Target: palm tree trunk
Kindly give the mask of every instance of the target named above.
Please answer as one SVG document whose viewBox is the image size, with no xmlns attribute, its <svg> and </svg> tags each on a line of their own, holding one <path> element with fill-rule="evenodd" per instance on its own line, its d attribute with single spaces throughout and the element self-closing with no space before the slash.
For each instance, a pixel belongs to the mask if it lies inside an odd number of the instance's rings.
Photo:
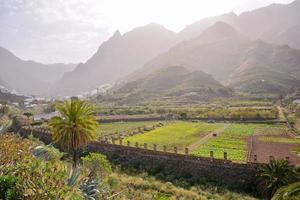
<svg viewBox="0 0 300 200">
<path fill-rule="evenodd" d="M 68 184 L 69 186 L 73 186 L 75 183 L 77 179 L 79 174 L 78 171 L 79 173 L 78 168 L 78 159 L 77 150 L 74 150 L 73 155 L 73 166 L 72 173 L 69 179 L 68 180 Z"/>
<path fill-rule="evenodd" d="M 75 169 L 76 168 L 78 159 L 77 152 L 75 149 L 73 152 L 73 169 Z"/>
</svg>

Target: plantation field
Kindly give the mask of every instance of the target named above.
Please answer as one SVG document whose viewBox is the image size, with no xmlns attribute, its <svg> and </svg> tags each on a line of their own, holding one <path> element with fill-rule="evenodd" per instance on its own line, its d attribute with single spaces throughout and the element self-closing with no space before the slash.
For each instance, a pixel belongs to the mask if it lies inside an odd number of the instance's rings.
<svg viewBox="0 0 300 200">
<path fill-rule="evenodd" d="M 191 119 L 195 118 L 208 119 L 240 120 L 273 120 L 278 119 L 278 111 L 276 107 L 271 102 L 265 101 L 256 101 L 236 100 L 228 102 L 227 101 L 221 102 L 216 101 L 209 104 L 184 104 L 179 106 L 177 105 L 159 105 L 137 106 L 110 106 L 96 105 L 97 109 L 96 113 L 101 114 L 103 119 L 108 118 L 106 117 L 113 118 L 131 118 L 140 115 L 144 117 L 148 117 L 152 116 L 157 117 L 161 117 L 172 116 L 173 119 Z"/>
<path fill-rule="evenodd" d="M 138 128 L 151 127 L 155 125 L 162 124 L 163 124 L 163 122 L 155 121 L 148 121 L 144 122 L 123 122 L 105 123 L 101 123 L 99 126 L 98 133 L 99 137 L 107 135 L 116 134 L 127 133 L 132 132 L 135 130 L 140 129 Z"/>
<path fill-rule="evenodd" d="M 268 135 L 272 134 L 276 135 L 284 132 L 284 126 L 280 125 L 255 124 L 232 124 L 227 128 L 217 137 L 212 138 L 202 145 L 197 149 L 192 152 L 193 155 L 209 157 L 210 151 L 214 151 L 214 158 L 223 158 L 224 154 L 224 151 L 226 151 L 228 155 L 229 160 L 239 161 L 243 162 L 246 161 L 247 155 L 247 137 L 253 135 Z"/>
<path fill-rule="evenodd" d="M 132 145 L 136 142 L 140 143 L 141 148 L 144 143 L 148 143 L 148 148 L 152 148 L 152 144 L 157 144 L 157 150 L 162 150 L 164 145 L 166 145 L 168 150 L 173 151 L 174 146 L 177 146 L 179 151 L 183 152 L 185 147 L 191 145 L 204 137 L 210 133 L 219 129 L 225 125 L 221 123 L 210 124 L 202 122 L 198 123 L 188 122 L 178 122 L 170 124 L 164 126 L 143 134 L 139 134 L 125 139 L 125 142 L 130 141 Z"/>
<path fill-rule="evenodd" d="M 223 105 L 236 106 L 246 106 L 250 107 L 255 106 L 271 106 L 274 104 L 270 101 L 262 100 L 251 100 L 235 99 L 224 99 L 220 100 L 217 100 L 213 102 L 219 105 Z"/>
</svg>

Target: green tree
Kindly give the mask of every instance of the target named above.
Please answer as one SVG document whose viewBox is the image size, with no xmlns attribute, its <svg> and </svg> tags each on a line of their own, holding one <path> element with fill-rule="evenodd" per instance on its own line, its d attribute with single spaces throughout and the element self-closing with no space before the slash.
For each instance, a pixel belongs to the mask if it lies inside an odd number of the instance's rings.
<svg viewBox="0 0 300 200">
<path fill-rule="evenodd" d="M 292 166 L 290 166 L 286 160 L 276 160 L 274 161 L 273 161 L 269 164 L 264 166 L 259 169 L 258 174 L 259 179 L 261 188 L 262 188 L 262 192 L 265 194 L 268 199 L 271 199 L 272 197 L 275 193 L 280 187 L 285 186 L 292 182 L 295 176 L 295 173 Z"/>
<path fill-rule="evenodd" d="M 60 114 L 60 116 L 56 116 L 52 118 L 49 122 L 52 132 L 52 138 L 54 143 L 58 144 L 61 148 L 70 152 L 73 156 L 73 171 L 72 175 L 69 179 L 69 185 L 74 185 L 76 178 L 74 177 L 78 172 L 78 162 L 80 150 L 87 146 L 90 141 L 95 139 L 98 126 L 95 116 L 93 115 L 94 111 L 92 106 L 86 102 L 76 99 L 73 99 L 66 101 L 62 104 L 57 104 L 56 109 Z"/>
</svg>

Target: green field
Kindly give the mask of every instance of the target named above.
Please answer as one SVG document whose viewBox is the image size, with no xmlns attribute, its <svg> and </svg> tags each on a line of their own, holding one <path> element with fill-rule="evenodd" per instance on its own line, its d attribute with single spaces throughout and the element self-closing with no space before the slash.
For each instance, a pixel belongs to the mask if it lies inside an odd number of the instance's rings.
<svg viewBox="0 0 300 200">
<path fill-rule="evenodd" d="M 275 137 L 260 137 L 259 140 L 260 141 L 266 142 L 277 143 L 295 144 L 300 144 L 300 139 L 295 138 L 291 138 Z"/>
<path fill-rule="evenodd" d="M 116 134 L 128 133 L 140 128 L 149 127 L 151 127 L 160 123 L 164 123 L 163 122 L 155 121 L 146 121 L 144 122 L 124 122 L 106 123 L 101 123 L 99 126 L 98 133 L 99 137 L 107 135 Z"/>
<path fill-rule="evenodd" d="M 225 150 L 227 152 L 229 161 L 230 160 L 242 162 L 246 161 L 247 153 L 247 138 L 252 135 L 276 135 L 285 133 L 285 127 L 282 125 L 254 124 L 231 124 L 196 122 L 174 121 L 168 123 L 164 122 L 162 127 L 157 127 L 153 130 L 140 133 L 130 137 L 127 133 L 138 130 L 140 128 L 154 126 L 162 122 L 155 121 L 153 122 L 128 122 L 106 123 L 100 125 L 99 131 L 99 135 L 118 134 L 128 135 L 123 141 L 125 145 L 129 140 L 132 146 L 137 142 L 142 149 L 145 142 L 148 144 L 148 149 L 153 149 L 153 144 L 157 144 L 157 150 L 162 151 L 163 149 L 163 145 L 167 145 L 167 150 L 172 152 L 175 146 L 177 147 L 179 153 L 184 153 L 185 147 L 188 147 L 192 155 L 208 157 L 210 156 L 210 151 L 214 151 L 214 158 L 223 158 Z M 267 140 L 271 142 L 284 142 L 295 143 L 300 141 L 285 141 L 272 137 L 263 137 L 262 140 Z M 208 135 L 213 132 L 218 133 L 216 138 Z"/>
<path fill-rule="evenodd" d="M 247 137 L 252 135 L 257 134 L 261 135 L 274 133 L 275 135 L 284 132 L 284 127 L 280 125 L 255 124 L 232 124 L 222 132 L 218 137 L 212 138 L 206 143 L 202 145 L 191 153 L 198 156 L 203 156 L 208 157 L 210 151 L 214 151 L 214 158 L 223 158 L 224 154 L 224 151 L 226 151 L 228 155 L 228 160 L 241 161 L 246 161 L 247 153 Z"/>
<path fill-rule="evenodd" d="M 172 124 L 169 124 L 165 126 L 143 134 L 139 134 L 125 139 L 125 142 L 130 140 L 131 144 L 138 142 L 141 146 L 145 143 L 147 143 L 149 148 L 154 144 L 158 144 L 157 149 L 162 150 L 164 144 L 169 150 L 175 146 L 177 146 L 179 151 L 183 152 L 184 148 L 196 142 L 211 132 L 221 128 L 225 125 L 220 123 L 211 124 L 200 122 L 202 123 L 184 122 L 177 122 Z"/>
</svg>

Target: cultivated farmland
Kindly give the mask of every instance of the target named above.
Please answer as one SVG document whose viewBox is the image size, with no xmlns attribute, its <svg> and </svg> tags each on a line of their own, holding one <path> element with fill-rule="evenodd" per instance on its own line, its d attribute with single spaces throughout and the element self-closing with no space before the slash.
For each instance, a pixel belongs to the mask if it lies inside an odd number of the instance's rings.
<svg viewBox="0 0 300 200">
<path fill-rule="evenodd" d="M 139 134 L 125 139 L 133 143 L 138 142 L 142 146 L 145 142 L 149 145 L 158 144 L 158 150 L 162 150 L 162 145 L 166 145 L 168 149 L 172 148 L 177 146 L 179 151 L 183 151 L 185 147 L 193 144 L 200 140 L 204 137 L 212 132 L 221 128 L 225 125 L 221 123 L 212 124 L 206 123 L 200 122 L 202 123 L 184 122 L 175 122 L 177 123 L 172 123 L 165 126 L 143 134 Z"/>
<path fill-rule="evenodd" d="M 253 124 L 239 124 L 217 123 L 210 123 L 200 122 L 196 123 L 190 122 L 175 122 L 159 128 L 152 131 L 126 138 L 124 142 L 129 141 L 133 144 L 138 142 L 140 147 L 143 147 L 144 142 L 148 144 L 148 148 L 152 148 L 152 144 L 157 144 L 157 150 L 162 150 L 163 145 L 166 145 L 168 150 L 173 151 L 174 146 L 178 147 L 178 151 L 183 153 L 185 147 L 188 147 L 193 155 L 208 157 L 210 156 L 210 151 L 214 151 L 214 157 L 222 159 L 224 155 L 224 151 L 228 153 L 228 159 L 238 162 L 246 162 L 247 158 L 247 143 L 249 136 L 256 135 L 269 135 L 271 134 L 276 135 L 286 133 L 283 125 Z"/>
<path fill-rule="evenodd" d="M 246 161 L 247 155 L 247 138 L 252 135 L 257 134 L 264 134 L 264 130 L 269 133 L 273 130 L 275 134 L 282 133 L 284 127 L 279 125 L 254 124 L 253 124 L 232 124 L 222 132 L 219 136 L 212 138 L 206 143 L 202 145 L 197 149 L 192 152 L 192 154 L 200 156 L 204 156 L 208 157 L 210 152 L 210 151 L 214 151 L 214 158 L 222 158 L 225 150 L 228 154 L 228 160 L 241 161 L 243 162 Z"/>
</svg>

